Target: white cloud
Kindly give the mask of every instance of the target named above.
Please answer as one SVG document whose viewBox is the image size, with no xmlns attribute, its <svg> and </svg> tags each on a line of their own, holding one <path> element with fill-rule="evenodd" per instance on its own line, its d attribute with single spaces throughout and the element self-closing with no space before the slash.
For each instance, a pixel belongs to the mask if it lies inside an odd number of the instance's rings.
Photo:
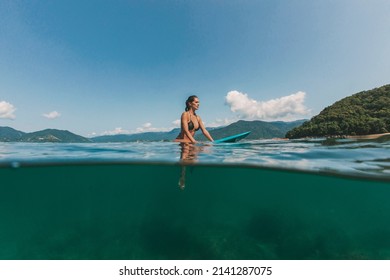
<svg viewBox="0 0 390 280">
<path fill-rule="evenodd" d="M 181 125 L 181 121 L 182 120 L 178 119 L 172 122 L 172 123 L 174 127 L 175 128 L 179 128 Z"/>
<path fill-rule="evenodd" d="M 172 124 L 173 126 L 166 128 L 168 127 L 153 127 L 152 123 L 148 122 L 142 125 L 142 127 L 138 127 L 134 132 L 135 133 L 154 132 L 167 132 L 179 127 L 180 127 L 180 120 L 176 120 L 172 122 Z"/>
<path fill-rule="evenodd" d="M 103 132 L 102 135 L 111 135 L 123 134 L 127 134 L 131 133 L 127 130 L 122 129 L 121 127 L 118 127 L 113 130 Z"/>
<path fill-rule="evenodd" d="M 140 127 L 139 127 L 134 130 L 127 130 L 123 129 L 120 127 L 118 127 L 113 130 L 106 131 L 100 134 L 103 135 L 107 135 L 128 134 L 132 134 L 148 132 L 166 132 L 171 131 L 171 130 L 180 126 L 180 120 L 176 120 L 172 122 L 173 127 L 166 128 L 162 127 L 162 128 L 153 127 L 152 123 L 149 122 L 145 123 Z M 90 136 L 96 136 L 96 133 L 91 133 Z"/>
<path fill-rule="evenodd" d="M 149 122 L 144 124 L 143 123 L 142 127 L 138 127 L 135 132 L 136 133 L 153 132 L 161 131 L 165 131 L 168 129 L 164 128 L 156 128 L 151 125 L 153 124 Z"/>
<path fill-rule="evenodd" d="M 16 117 L 14 114 L 14 113 L 16 109 L 13 105 L 5 101 L 0 101 L 0 118 L 5 119 L 15 119 Z"/>
<path fill-rule="evenodd" d="M 305 92 L 300 91 L 291 95 L 265 101 L 259 101 L 249 98 L 247 94 L 236 91 L 231 91 L 225 96 L 226 103 L 230 108 L 232 112 L 239 114 L 241 118 L 249 119 L 272 120 L 290 121 L 307 116 L 310 112 L 304 105 L 305 96 Z"/>
<path fill-rule="evenodd" d="M 50 119 L 55 119 L 61 116 L 61 114 L 56 111 L 51 111 L 53 112 L 43 114 L 44 117 Z"/>
</svg>

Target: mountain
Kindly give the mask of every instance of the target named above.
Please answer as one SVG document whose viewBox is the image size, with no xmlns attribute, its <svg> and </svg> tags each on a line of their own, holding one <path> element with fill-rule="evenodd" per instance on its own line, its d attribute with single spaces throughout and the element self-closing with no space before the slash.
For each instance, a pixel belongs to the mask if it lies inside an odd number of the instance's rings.
<svg viewBox="0 0 390 280">
<path fill-rule="evenodd" d="M 304 123 L 300 126 L 289 131 L 286 135 L 287 138 L 317 137 L 330 136 L 355 135 L 377 134 L 390 132 L 390 85 L 387 85 L 367 91 L 363 91 L 342 99 L 330 106 L 326 108 L 317 115 L 313 117 L 310 121 Z"/>
<path fill-rule="evenodd" d="M 287 131 L 302 124 L 306 120 L 299 120 L 291 122 L 285 122 L 279 121 L 275 122 L 253 121 L 245 121 L 241 120 L 225 127 L 217 128 L 209 131 L 213 138 L 214 139 L 218 139 L 248 131 L 252 131 L 251 132 L 246 139 L 260 139 L 279 138 L 283 138 Z M 205 137 L 199 132 L 195 139 L 205 140 Z"/>
<path fill-rule="evenodd" d="M 14 129 L 9 127 L 0 127 L 0 142 L 11 142 L 18 141 L 22 138 L 25 133 Z"/>
<path fill-rule="evenodd" d="M 147 141 L 171 141 L 175 139 L 180 131 L 179 127 L 168 132 L 145 132 L 147 133 L 113 135 L 101 136 L 88 139 L 65 130 L 50 129 L 29 133 L 18 131 L 9 127 L 0 127 L 0 142 L 46 142 L 69 143 L 83 143 L 94 142 L 98 143 L 111 142 L 124 142 Z M 274 122 L 252 121 L 239 121 L 224 127 L 212 128 L 207 128 L 215 140 L 216 139 L 248 131 L 252 133 L 246 138 L 248 139 L 282 138 L 289 130 L 302 124 L 306 120 L 298 120 L 300 121 L 288 122 Z M 195 138 L 202 141 L 205 139 L 201 131 L 198 131 Z"/>
<path fill-rule="evenodd" d="M 71 143 L 84 143 L 91 142 L 91 140 L 75 134 L 70 132 L 66 130 L 48 129 L 36 132 L 28 133 L 18 131 L 9 127 L 0 127 L 0 142 L 48 142 Z"/>
<path fill-rule="evenodd" d="M 38 131 L 39 132 L 26 133 L 21 139 L 22 142 L 50 142 L 71 143 L 87 143 L 92 141 L 88 139 L 70 132 L 66 130 L 48 129 L 44 129 L 46 130 Z"/>
<path fill-rule="evenodd" d="M 252 121 L 239 121 L 224 127 L 214 128 L 207 128 L 214 139 L 217 139 L 236 134 L 248 131 L 253 131 L 246 139 L 280 138 L 285 136 L 286 132 L 297 126 L 301 125 L 306 120 L 298 120 L 300 121 L 288 122 L 274 122 Z M 134 134 L 124 135 L 126 134 L 116 135 L 111 135 L 95 137 L 91 139 L 94 142 L 121 142 L 144 141 L 171 141 L 175 139 L 181 130 L 177 128 L 167 132 L 151 132 Z M 202 133 L 198 131 L 195 138 L 201 141 L 206 140 Z"/>
</svg>

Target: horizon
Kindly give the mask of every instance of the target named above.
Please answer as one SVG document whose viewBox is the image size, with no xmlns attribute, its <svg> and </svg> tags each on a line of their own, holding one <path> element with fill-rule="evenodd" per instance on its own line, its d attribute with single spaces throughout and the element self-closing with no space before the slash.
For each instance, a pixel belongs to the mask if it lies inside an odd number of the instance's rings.
<svg viewBox="0 0 390 280">
<path fill-rule="evenodd" d="M 356 93 L 389 84 L 390 37 L 385 36 L 390 28 L 390 2 L 381 0 L 365 1 L 342 0 L 328 3 L 305 0 L 291 2 L 287 1 L 188 1 L 184 2 L 170 1 L 70 1 L 40 2 L 4 0 L 0 2 L 0 116 L 0 126 L 7 126 L 21 131 L 36 132 L 52 127 L 89 138 L 104 135 L 166 131 L 179 127 L 185 101 L 189 95 L 196 94 L 200 100 L 199 114 L 207 127 L 224 126 L 239 120 L 286 121 L 309 119 L 334 102 Z"/>
<path fill-rule="evenodd" d="M 117 134 L 108 134 L 93 136 L 85 136 L 79 135 L 68 129 L 46 128 L 42 129 L 42 130 L 26 132 L 13 127 L 7 126 L 0 126 L 0 128 L 8 128 L 24 133 L 32 133 L 41 132 L 46 130 L 50 130 L 65 131 L 75 134 L 78 136 L 82 136 L 82 137 L 90 139 L 98 137 L 112 136 L 129 135 L 133 135 L 147 133 L 169 133 L 175 130 L 179 130 L 181 128 L 173 128 L 169 130 L 161 131 L 150 131 L 140 132 Z M 305 121 L 308 119 L 296 119 L 298 120 L 286 121 L 271 121 L 251 120 L 252 121 L 244 120 L 238 120 L 232 123 L 215 127 L 206 127 L 211 131 L 215 129 L 218 129 L 223 128 L 240 121 L 246 121 L 248 122 L 257 121 L 269 123 L 275 123 L 279 122 L 288 123 L 303 121 Z"/>
</svg>

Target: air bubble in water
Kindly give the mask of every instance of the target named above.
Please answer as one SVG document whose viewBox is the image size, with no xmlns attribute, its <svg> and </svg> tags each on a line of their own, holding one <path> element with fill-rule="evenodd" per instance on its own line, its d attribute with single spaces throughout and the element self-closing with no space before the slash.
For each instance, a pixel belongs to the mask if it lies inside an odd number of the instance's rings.
<svg viewBox="0 0 390 280">
<path fill-rule="evenodd" d="M 20 163 L 18 162 L 11 162 L 11 167 L 14 168 L 19 168 L 20 167 Z"/>
</svg>

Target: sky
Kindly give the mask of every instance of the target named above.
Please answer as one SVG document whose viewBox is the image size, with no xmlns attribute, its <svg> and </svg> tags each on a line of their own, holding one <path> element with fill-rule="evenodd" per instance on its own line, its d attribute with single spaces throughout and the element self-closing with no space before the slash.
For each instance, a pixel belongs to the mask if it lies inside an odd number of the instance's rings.
<svg viewBox="0 0 390 280">
<path fill-rule="evenodd" d="M 50 128 L 63 129 L 87 137 L 111 134 L 170 130 L 178 126 L 188 96 L 196 94 L 200 101 L 199 114 L 206 126 L 222 126 L 238 120 L 287 121 L 310 118 L 344 97 L 390 83 L 390 1 L 386 0 L 197 0 L 190 1 L 165 0 L 0 0 L 0 126 L 8 126 L 26 133 Z"/>
</svg>

